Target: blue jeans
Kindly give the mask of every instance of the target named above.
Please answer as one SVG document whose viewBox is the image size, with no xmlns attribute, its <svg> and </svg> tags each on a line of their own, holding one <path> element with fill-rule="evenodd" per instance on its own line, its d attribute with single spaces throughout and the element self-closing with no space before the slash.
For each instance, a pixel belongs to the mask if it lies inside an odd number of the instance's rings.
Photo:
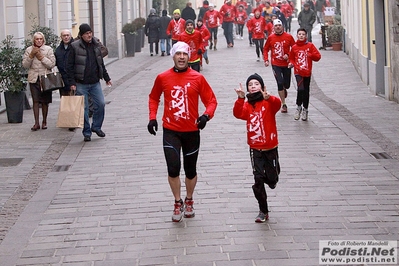
<svg viewBox="0 0 399 266">
<path fill-rule="evenodd" d="M 170 55 L 171 46 L 170 43 L 170 38 L 166 38 L 168 39 L 160 39 L 160 44 L 161 52 L 166 52 L 167 55 Z M 166 44 L 166 51 L 165 48 L 165 42 Z"/>
<path fill-rule="evenodd" d="M 222 25 L 223 31 L 224 29 L 224 33 L 226 40 L 227 44 L 231 44 L 230 43 L 234 45 L 233 32 L 233 22 L 223 22 Z"/>
<path fill-rule="evenodd" d="M 84 113 L 84 127 L 82 132 L 84 136 L 92 136 L 92 130 L 96 131 L 101 129 L 104 120 L 105 110 L 105 101 L 102 89 L 100 82 L 92 84 L 85 84 L 77 83 L 76 86 L 77 88 L 76 95 L 84 95 L 85 104 Z M 89 112 L 89 105 L 88 100 L 90 94 L 93 102 L 94 107 L 92 120 L 92 124 L 90 127 Z"/>
</svg>

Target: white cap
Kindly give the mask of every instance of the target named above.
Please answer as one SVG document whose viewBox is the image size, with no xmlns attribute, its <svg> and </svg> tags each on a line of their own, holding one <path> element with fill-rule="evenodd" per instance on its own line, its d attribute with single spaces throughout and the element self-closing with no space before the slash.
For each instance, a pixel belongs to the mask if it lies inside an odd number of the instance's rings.
<svg viewBox="0 0 399 266">
<path fill-rule="evenodd" d="M 177 41 L 172 47 L 170 51 L 172 57 L 174 56 L 176 52 L 182 52 L 188 54 L 189 58 L 190 56 L 190 46 L 186 43 L 181 41 Z"/>
<path fill-rule="evenodd" d="M 215 4 L 211 3 L 210 2 L 209 7 L 214 7 L 214 5 Z"/>
<path fill-rule="evenodd" d="M 282 24 L 281 20 L 277 19 L 276 18 L 273 22 L 274 27 L 276 25 L 282 25 Z"/>
</svg>

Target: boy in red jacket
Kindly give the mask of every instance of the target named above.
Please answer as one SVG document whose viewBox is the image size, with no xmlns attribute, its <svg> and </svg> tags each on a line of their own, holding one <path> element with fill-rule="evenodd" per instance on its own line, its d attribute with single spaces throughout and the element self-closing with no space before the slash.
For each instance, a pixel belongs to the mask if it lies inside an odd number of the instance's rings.
<svg viewBox="0 0 399 266">
<path fill-rule="evenodd" d="M 252 41 L 255 45 L 256 47 L 255 51 L 257 56 L 257 60 L 259 63 L 260 59 L 260 55 L 262 53 L 263 55 L 263 49 L 265 37 L 266 26 L 266 22 L 264 18 L 265 17 L 260 16 L 261 12 L 258 8 L 257 10 L 256 8 L 255 13 L 253 18 L 247 22 L 247 26 L 249 31 L 252 35 Z"/>
<path fill-rule="evenodd" d="M 201 56 L 203 52 L 203 38 L 201 33 L 199 30 L 195 30 L 195 26 L 193 21 L 189 18 L 185 23 L 185 31 L 180 34 L 178 38 L 179 41 L 182 41 L 188 44 L 190 48 L 190 55 L 188 63 L 191 68 L 199 72 L 200 72 L 200 66 Z"/>
<path fill-rule="evenodd" d="M 308 119 L 308 110 L 310 94 L 310 86 L 312 67 L 312 61 L 318 61 L 321 59 L 321 55 L 317 48 L 315 47 L 313 43 L 307 41 L 307 31 L 303 28 L 299 28 L 297 31 L 297 40 L 295 44 L 291 49 L 289 56 L 289 67 L 294 69 L 294 74 L 296 78 L 298 88 L 296 101 L 297 107 L 294 117 L 295 120 L 299 120 L 300 116 L 303 121 L 305 121 Z"/>
<path fill-rule="evenodd" d="M 279 178 L 280 168 L 278 152 L 278 142 L 277 129 L 275 117 L 281 106 L 281 102 L 279 98 L 271 95 L 267 92 L 262 78 L 256 73 L 248 77 L 246 84 L 248 93 L 247 96 L 248 100 L 245 102 L 245 92 L 243 91 L 241 83 L 239 89 L 235 89 L 238 97 L 234 105 L 233 114 L 238 119 L 246 120 L 247 132 L 247 142 L 250 147 L 250 154 L 254 177 L 254 184 L 252 187 L 254 195 L 258 202 L 259 208 L 259 213 L 254 222 L 261 223 L 269 219 L 268 211 L 267 196 L 264 184 L 266 183 L 271 189 L 275 188 Z"/>
</svg>

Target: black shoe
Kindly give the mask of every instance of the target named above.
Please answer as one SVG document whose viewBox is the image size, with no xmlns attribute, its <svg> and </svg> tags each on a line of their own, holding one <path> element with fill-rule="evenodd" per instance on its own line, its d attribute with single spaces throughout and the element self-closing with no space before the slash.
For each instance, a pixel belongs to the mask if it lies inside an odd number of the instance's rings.
<svg viewBox="0 0 399 266">
<path fill-rule="evenodd" d="M 84 138 L 84 142 L 88 142 L 91 141 L 91 137 L 89 136 L 85 136 Z"/>
<path fill-rule="evenodd" d="M 69 128 L 68 130 L 72 132 L 76 131 L 75 130 L 75 128 Z"/>
<path fill-rule="evenodd" d="M 163 52 L 162 51 L 161 56 L 165 56 L 165 52 Z"/>
<path fill-rule="evenodd" d="M 104 132 L 100 129 L 98 130 L 91 129 L 91 131 L 96 133 L 97 135 L 97 136 L 101 137 L 105 137 L 106 136 Z"/>
</svg>

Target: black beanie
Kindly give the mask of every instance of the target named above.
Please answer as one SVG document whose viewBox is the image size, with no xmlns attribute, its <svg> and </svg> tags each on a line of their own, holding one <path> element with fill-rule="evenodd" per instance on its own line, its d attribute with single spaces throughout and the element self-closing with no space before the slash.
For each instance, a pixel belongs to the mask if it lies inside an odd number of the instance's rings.
<svg viewBox="0 0 399 266">
<path fill-rule="evenodd" d="M 192 26 L 195 26 L 194 21 L 190 19 L 187 19 L 185 23 L 185 27 L 190 23 L 194 25 Z"/>
<path fill-rule="evenodd" d="M 81 36 L 87 32 L 90 31 L 92 31 L 91 27 L 89 27 L 91 26 L 85 23 L 84 23 L 80 25 L 79 28 L 79 35 Z"/>
<path fill-rule="evenodd" d="M 167 10 L 163 10 L 162 12 L 162 16 L 167 16 Z"/>
<path fill-rule="evenodd" d="M 259 74 L 255 73 L 251 75 L 250 75 L 247 80 L 246 82 L 247 92 L 248 90 L 248 84 L 250 80 L 256 79 L 258 82 L 259 80 L 259 82 L 261 86 L 261 90 L 264 91 L 264 82 L 262 78 Z"/>
</svg>

